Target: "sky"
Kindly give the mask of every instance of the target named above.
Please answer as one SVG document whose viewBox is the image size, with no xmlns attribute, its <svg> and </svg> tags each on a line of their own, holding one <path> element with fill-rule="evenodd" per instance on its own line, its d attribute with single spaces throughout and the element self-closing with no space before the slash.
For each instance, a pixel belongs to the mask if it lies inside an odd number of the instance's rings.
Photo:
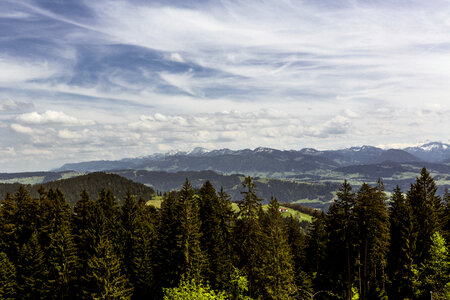
<svg viewBox="0 0 450 300">
<path fill-rule="evenodd" d="M 336 149 L 362 145 L 399 148 L 433 141 L 450 142 L 450 0 L 415 1 L 397 0 L 331 0 L 155 1 L 147 0 L 111 1 L 55 0 L 37 1 L 1 0 L 0 5 L 0 172 L 48 170 L 69 162 L 144 156 L 176 150 L 189 151 L 196 147 L 211 149 L 242 149 L 262 146 L 280 149 Z"/>
</svg>

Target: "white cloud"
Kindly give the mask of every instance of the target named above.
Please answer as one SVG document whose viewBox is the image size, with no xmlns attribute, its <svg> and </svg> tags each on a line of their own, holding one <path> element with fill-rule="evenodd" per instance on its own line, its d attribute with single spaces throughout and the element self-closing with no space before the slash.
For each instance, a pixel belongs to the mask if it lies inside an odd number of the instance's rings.
<svg viewBox="0 0 450 300">
<path fill-rule="evenodd" d="M 11 128 L 16 132 L 26 134 L 32 134 L 34 133 L 33 129 L 29 127 L 23 126 L 19 124 L 13 123 L 15 124 L 11 124 Z"/>
<path fill-rule="evenodd" d="M 46 61 L 38 62 L 30 62 L 26 60 L 19 60 L 18 58 L 2 57 L 0 55 L 0 85 L 6 85 L 25 82 L 31 80 L 42 79 L 46 79 L 56 75 L 60 73 L 61 69 L 58 65 L 52 64 Z"/>
<path fill-rule="evenodd" d="M 178 53 L 174 52 L 176 53 L 171 53 L 169 57 L 170 60 L 175 62 L 184 63 L 185 61 L 182 56 Z"/>
<path fill-rule="evenodd" d="M 55 124 L 76 125 L 93 125 L 95 122 L 88 120 L 82 120 L 72 116 L 67 115 L 62 112 L 49 110 L 43 113 L 34 112 L 22 114 L 16 117 L 16 120 L 25 124 L 39 125 L 48 124 Z"/>
</svg>

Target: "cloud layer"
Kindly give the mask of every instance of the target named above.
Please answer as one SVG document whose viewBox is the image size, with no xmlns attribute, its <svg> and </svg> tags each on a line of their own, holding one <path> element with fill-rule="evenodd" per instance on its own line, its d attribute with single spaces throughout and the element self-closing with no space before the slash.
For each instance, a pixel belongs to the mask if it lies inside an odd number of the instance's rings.
<svg viewBox="0 0 450 300">
<path fill-rule="evenodd" d="M 413 144 L 434 140 L 448 142 L 450 79 L 450 3 L 446 1 L 308 1 L 202 1 L 198 2 L 134 1 L 7 1 L 0 4 L 0 172 L 51 168 L 65 162 L 95 159 L 113 159 L 175 149 L 188 150 L 198 146 L 209 148 L 240 148 L 264 146 L 286 149 L 307 147 L 336 148 L 364 144 L 380 145 Z"/>
</svg>

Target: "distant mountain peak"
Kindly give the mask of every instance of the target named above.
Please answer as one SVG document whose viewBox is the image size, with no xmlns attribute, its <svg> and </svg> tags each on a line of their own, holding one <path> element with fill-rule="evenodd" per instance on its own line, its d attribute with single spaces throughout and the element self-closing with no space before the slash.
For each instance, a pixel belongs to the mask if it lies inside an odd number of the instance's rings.
<svg viewBox="0 0 450 300">
<path fill-rule="evenodd" d="M 259 152 L 259 153 L 263 152 L 268 153 L 272 153 L 275 149 L 264 147 L 258 147 L 254 149 L 254 152 Z"/>
<path fill-rule="evenodd" d="M 421 145 L 423 146 L 418 147 L 424 151 L 442 150 L 446 150 L 450 148 L 450 145 L 439 142 L 431 142 L 429 143 Z"/>
<path fill-rule="evenodd" d="M 195 147 L 193 150 L 187 153 L 189 155 L 201 155 L 209 152 L 208 149 L 201 147 Z"/>
</svg>

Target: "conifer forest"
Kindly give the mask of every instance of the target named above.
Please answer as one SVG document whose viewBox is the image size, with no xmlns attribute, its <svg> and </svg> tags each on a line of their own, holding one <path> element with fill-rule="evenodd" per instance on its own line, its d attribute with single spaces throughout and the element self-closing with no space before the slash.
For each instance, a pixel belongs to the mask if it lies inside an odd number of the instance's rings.
<svg viewBox="0 0 450 300">
<path fill-rule="evenodd" d="M 251 177 L 246 177 L 242 184 L 240 201 L 233 203 L 223 190 L 216 190 L 208 180 L 200 189 L 194 189 L 187 179 L 181 189 L 163 194 L 160 208 L 145 204 L 148 199 L 136 198 L 130 190 L 119 200 L 110 189 L 104 189 L 97 195 L 91 195 L 85 190 L 78 191 L 78 201 L 71 206 L 60 189 L 39 188 L 38 197 L 32 197 L 26 187 L 20 186 L 15 193 L 8 193 L 0 203 L 0 299 L 273 299 L 450 299 L 450 256 L 449 252 L 450 230 L 450 196 L 447 190 L 443 195 L 438 195 L 435 181 L 424 167 L 408 191 L 403 191 L 398 187 L 393 191 L 386 191 L 381 180 L 375 185 L 364 184 L 353 188 L 346 180 L 341 184 L 334 201 L 326 212 L 315 210 L 312 223 L 300 222 L 294 217 L 283 217 L 280 211 L 282 207 L 274 196 L 264 208 L 255 183 Z"/>
</svg>

